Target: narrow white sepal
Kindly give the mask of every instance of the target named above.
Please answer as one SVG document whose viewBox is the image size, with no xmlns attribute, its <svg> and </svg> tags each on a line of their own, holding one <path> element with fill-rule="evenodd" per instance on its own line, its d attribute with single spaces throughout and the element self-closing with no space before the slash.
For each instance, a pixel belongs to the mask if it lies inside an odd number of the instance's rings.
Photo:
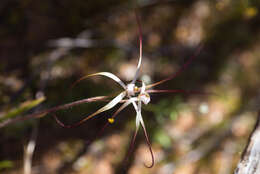
<svg viewBox="0 0 260 174">
<path fill-rule="evenodd" d="M 88 75 L 88 77 L 93 76 L 100 75 L 108 77 L 112 79 L 118 83 L 125 89 L 126 89 L 126 85 L 121 81 L 123 80 L 121 80 L 115 75 L 109 72 L 98 72 L 100 73 L 96 73 Z"/>
<path fill-rule="evenodd" d="M 112 108 L 117 104 L 125 97 L 126 93 L 125 91 L 121 93 L 116 97 L 112 100 L 106 105 L 98 110 L 96 113 L 100 113 L 110 109 Z"/>
<path fill-rule="evenodd" d="M 140 55 L 138 63 L 136 72 L 134 77 L 131 83 L 132 84 L 134 84 L 139 76 L 140 69 L 142 60 L 142 55 Z"/>
</svg>

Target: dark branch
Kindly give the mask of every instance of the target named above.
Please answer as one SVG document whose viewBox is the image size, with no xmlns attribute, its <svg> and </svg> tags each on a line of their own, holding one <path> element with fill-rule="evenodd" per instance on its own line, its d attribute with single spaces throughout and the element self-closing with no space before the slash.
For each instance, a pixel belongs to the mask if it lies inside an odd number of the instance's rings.
<svg viewBox="0 0 260 174">
<path fill-rule="evenodd" d="M 242 155 L 241 161 L 239 162 L 237 167 L 234 173 L 237 174 L 259 174 L 260 172 L 260 113 L 259 111 L 257 121 L 255 127 L 252 132 L 249 138 L 248 143 Z"/>
</svg>

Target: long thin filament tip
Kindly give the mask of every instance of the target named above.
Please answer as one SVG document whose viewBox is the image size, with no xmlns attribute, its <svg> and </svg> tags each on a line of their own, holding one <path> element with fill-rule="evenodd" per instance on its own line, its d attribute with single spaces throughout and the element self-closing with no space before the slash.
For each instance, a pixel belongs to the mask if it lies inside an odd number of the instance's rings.
<svg viewBox="0 0 260 174">
<path fill-rule="evenodd" d="M 152 168 L 154 165 L 154 155 L 152 150 L 151 143 L 150 143 L 146 129 L 143 127 L 144 132 L 146 141 L 151 155 L 151 164 L 149 165 L 144 164 L 144 166 L 148 168 Z"/>
</svg>

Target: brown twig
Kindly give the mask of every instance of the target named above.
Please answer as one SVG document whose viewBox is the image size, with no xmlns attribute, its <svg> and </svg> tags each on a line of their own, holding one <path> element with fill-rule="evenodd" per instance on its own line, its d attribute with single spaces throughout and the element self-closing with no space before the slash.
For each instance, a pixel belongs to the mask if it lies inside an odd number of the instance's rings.
<svg viewBox="0 0 260 174">
<path fill-rule="evenodd" d="M 252 132 L 248 140 L 248 143 L 242 155 L 241 160 L 238 164 L 234 174 L 259 174 L 260 172 L 260 112 L 259 110 L 257 121 L 255 127 Z"/>
</svg>

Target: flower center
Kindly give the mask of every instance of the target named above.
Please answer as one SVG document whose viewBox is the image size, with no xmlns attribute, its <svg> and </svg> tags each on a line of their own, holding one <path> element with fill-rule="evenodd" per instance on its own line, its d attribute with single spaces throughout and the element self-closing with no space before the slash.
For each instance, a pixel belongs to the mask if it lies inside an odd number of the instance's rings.
<svg viewBox="0 0 260 174">
<path fill-rule="evenodd" d="M 140 92 L 137 97 L 138 99 L 139 100 L 143 102 L 144 104 L 148 104 L 150 101 L 150 96 L 145 90 L 145 84 L 142 82 L 143 85 L 140 88 L 136 86 L 137 85 L 131 83 L 126 86 L 126 89 L 127 95 L 130 99 L 131 97 L 136 95 L 136 93 Z"/>
<path fill-rule="evenodd" d="M 134 96 L 135 94 L 135 88 L 136 88 L 135 84 L 130 83 L 130 84 L 127 85 L 126 88 L 127 95 L 130 97 L 130 96 Z"/>
<path fill-rule="evenodd" d="M 150 101 L 150 96 L 147 92 L 144 92 L 140 93 L 138 97 L 145 105 L 149 103 Z"/>
</svg>

